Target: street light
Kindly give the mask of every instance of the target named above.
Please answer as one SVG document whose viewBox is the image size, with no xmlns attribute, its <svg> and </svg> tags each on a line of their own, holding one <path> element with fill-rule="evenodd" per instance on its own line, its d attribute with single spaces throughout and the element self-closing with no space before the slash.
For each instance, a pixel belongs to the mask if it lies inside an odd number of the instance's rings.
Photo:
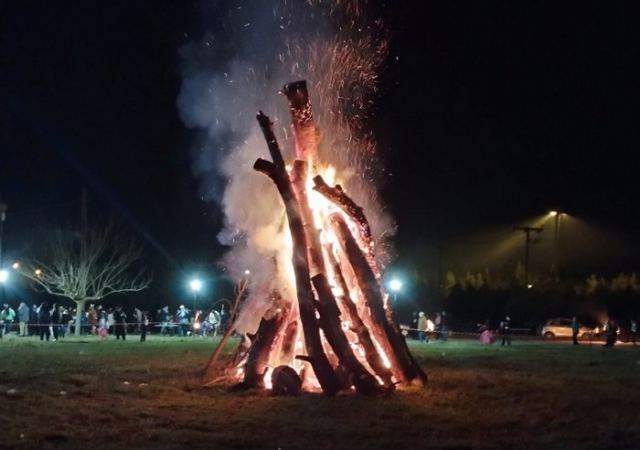
<svg viewBox="0 0 640 450">
<path fill-rule="evenodd" d="M 549 215 L 554 218 L 554 245 L 552 267 L 552 272 L 557 283 L 559 281 L 560 249 L 560 234 L 561 218 L 567 214 L 560 211 L 549 211 Z"/>
<path fill-rule="evenodd" d="M 389 289 L 393 292 L 394 296 L 394 304 L 397 304 L 397 296 L 398 292 L 402 289 L 403 285 L 402 281 L 396 278 L 392 278 L 389 282 L 388 287 L 389 285 Z"/>
<path fill-rule="evenodd" d="M 0 268 L 3 267 L 2 262 L 2 249 L 3 229 L 6 218 L 7 205 L 1 202 L 0 203 Z M 0 269 L 0 283 L 2 286 L 0 289 L 0 302 L 4 302 L 4 286 L 9 277 L 9 273 L 4 269 Z"/>
<path fill-rule="evenodd" d="M 194 278 L 189 282 L 189 286 L 191 290 L 193 293 L 193 314 L 195 314 L 196 303 L 198 294 L 202 287 L 202 282 L 198 278 Z"/>
</svg>

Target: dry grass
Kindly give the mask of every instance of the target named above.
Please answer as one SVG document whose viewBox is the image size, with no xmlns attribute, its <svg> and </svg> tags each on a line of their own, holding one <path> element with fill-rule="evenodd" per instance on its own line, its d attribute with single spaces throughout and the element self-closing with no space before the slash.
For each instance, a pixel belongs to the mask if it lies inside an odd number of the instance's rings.
<svg viewBox="0 0 640 450">
<path fill-rule="evenodd" d="M 65 447 L 116 448 L 255 448 L 276 449 L 391 448 L 395 449 L 452 448 L 640 448 L 640 348 L 603 349 L 598 346 L 574 348 L 566 344 L 516 343 L 512 348 L 484 347 L 470 340 L 411 346 L 428 371 L 431 382 L 426 390 L 409 390 L 378 398 L 365 398 L 349 395 L 330 398 L 310 394 L 297 398 L 275 398 L 260 392 L 230 393 L 224 388 L 201 389 L 199 372 L 212 350 L 212 341 L 152 338 L 144 344 L 133 341 L 42 343 L 36 340 L 13 338 L 0 341 L 0 447 L 19 448 Z"/>
</svg>

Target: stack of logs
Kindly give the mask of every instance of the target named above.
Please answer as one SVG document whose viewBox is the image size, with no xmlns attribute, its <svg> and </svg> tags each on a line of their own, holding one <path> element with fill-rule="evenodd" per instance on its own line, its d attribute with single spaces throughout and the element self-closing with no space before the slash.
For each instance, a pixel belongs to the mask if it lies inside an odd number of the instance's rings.
<svg viewBox="0 0 640 450">
<path fill-rule="evenodd" d="M 305 80 L 286 84 L 281 92 L 288 98 L 296 147 L 296 159 L 288 172 L 270 120 L 261 110 L 256 117 L 265 138 L 272 161 L 257 159 L 254 169 L 268 176 L 274 183 L 282 199 L 293 244 L 293 265 L 298 308 L 274 308 L 263 318 L 248 350 L 241 387 L 264 387 L 264 376 L 277 335 L 297 335 L 296 322 L 287 318 L 292 310 L 298 313 L 303 332 L 306 355 L 295 355 L 299 359 L 308 361 L 324 394 L 333 395 L 342 390 L 353 388 L 360 393 L 368 395 L 395 390 L 395 385 L 424 384 L 427 378 L 410 353 L 403 336 L 395 323 L 390 306 L 386 306 L 373 251 L 373 241 L 369 225 L 362 209 L 338 186 L 329 186 L 320 175 L 313 177 L 314 189 L 341 211 L 331 215 L 327 224 L 337 238 L 338 256 L 322 245 L 319 232 L 315 227 L 306 189 L 307 176 L 317 158 L 318 137 Z M 294 369 L 279 366 L 273 372 L 274 390 L 294 394 L 302 384 Z M 364 356 L 362 361 L 358 359 L 342 327 L 343 319 L 348 321 Z M 350 295 L 356 289 L 364 307 L 358 308 Z M 334 295 L 328 277 L 333 280 L 341 295 Z M 328 357 L 320 332 L 333 352 Z M 356 225 L 357 231 L 352 232 L 344 217 Z M 288 351 L 294 351 L 294 345 L 284 343 Z"/>
</svg>

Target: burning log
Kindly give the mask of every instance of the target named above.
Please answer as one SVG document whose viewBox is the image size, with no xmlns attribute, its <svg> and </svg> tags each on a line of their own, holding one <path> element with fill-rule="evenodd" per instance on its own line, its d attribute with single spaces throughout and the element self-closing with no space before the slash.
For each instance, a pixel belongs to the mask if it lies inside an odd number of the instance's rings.
<svg viewBox="0 0 640 450">
<path fill-rule="evenodd" d="M 236 388 L 246 389 L 257 387 L 264 387 L 264 378 L 268 367 L 269 357 L 274 342 L 286 316 L 286 312 L 278 309 L 263 317 L 255 334 L 249 337 L 252 341 L 244 371 L 244 379 Z"/>
<path fill-rule="evenodd" d="M 327 252 L 328 257 L 332 264 L 334 276 L 343 294 L 338 297 L 344 310 L 345 310 L 351 324 L 351 330 L 357 335 L 359 344 L 362 348 L 364 352 L 366 361 L 374 372 L 380 378 L 387 389 L 393 389 L 394 385 L 392 381 L 391 371 L 384 365 L 384 362 L 376 349 L 368 329 L 360 317 L 357 308 L 350 295 L 349 290 L 340 265 L 331 252 Z"/>
<path fill-rule="evenodd" d="M 424 384 L 427 380 L 426 375 L 418 365 L 409 351 L 404 338 L 396 326 L 387 320 L 380 287 L 368 262 L 351 234 L 347 225 L 339 214 L 333 214 L 330 219 L 342 251 L 352 268 L 360 291 L 365 298 L 371 314 L 374 336 L 391 363 L 391 369 L 398 380 L 403 383 L 415 383 Z"/>
<path fill-rule="evenodd" d="M 349 385 L 353 384 L 358 392 L 368 395 L 380 392 L 380 387 L 375 379 L 357 359 L 341 327 L 340 311 L 327 279 L 324 259 L 319 234 L 315 227 L 306 189 L 307 169 L 307 161 L 296 160 L 291 171 L 291 183 L 299 205 L 307 246 L 308 256 L 313 275 L 311 280 L 318 299 L 317 309 L 320 317 L 320 325 L 324 332 L 326 339 L 337 357 L 342 370 L 346 373 L 346 377 Z M 305 104 L 308 111 L 305 126 L 313 127 L 310 105 Z M 296 118 L 294 114 L 294 127 L 296 123 Z"/>
<path fill-rule="evenodd" d="M 266 141 L 273 162 L 257 159 L 254 169 L 267 175 L 275 184 L 284 205 L 292 247 L 292 260 L 297 306 L 279 308 L 277 313 L 268 313 L 262 320 L 251 345 L 233 362 L 235 377 L 245 377 L 238 387 L 270 387 L 274 393 L 296 395 L 301 389 L 316 390 L 319 384 L 325 394 L 332 395 L 345 388 L 354 387 L 358 393 L 372 394 L 395 389 L 395 384 L 425 383 L 427 377 L 410 354 L 403 336 L 395 324 L 390 305 L 386 304 L 379 281 L 380 275 L 374 254 L 374 242 L 369 224 L 362 208 L 347 195 L 339 185 L 330 187 L 319 174 L 313 178 L 314 191 L 307 191 L 312 176 L 325 169 L 329 174 L 333 168 L 318 160 L 318 136 L 305 81 L 299 81 L 284 86 L 282 91 L 288 99 L 297 156 L 289 172 L 286 166 L 270 120 L 260 110 L 257 119 Z M 286 282 L 289 273 L 280 272 L 277 283 Z"/>
<path fill-rule="evenodd" d="M 296 145 L 296 159 L 304 161 L 310 160 L 314 161 L 317 157 L 318 137 L 318 132 L 314 123 L 312 110 L 306 83 L 306 81 L 302 80 L 287 84 L 283 87 L 282 92 L 287 98 L 292 119 L 292 123 L 293 133 Z"/>
<path fill-rule="evenodd" d="M 320 174 L 313 178 L 314 185 L 313 189 L 321 194 L 344 212 L 357 226 L 361 243 L 366 250 L 365 254 L 371 268 L 375 270 L 376 264 L 375 260 L 374 243 L 369 223 L 364 213 L 363 208 L 358 205 L 343 191 L 341 186 L 330 187 L 324 180 Z"/>
<path fill-rule="evenodd" d="M 259 159 L 254 163 L 254 169 L 267 175 L 276 185 L 284 204 L 293 243 L 293 256 L 292 260 L 295 277 L 300 316 L 308 355 L 305 359 L 309 361 L 312 366 L 324 393 L 328 395 L 333 395 L 339 391 L 341 387 L 337 376 L 323 351 L 318 324 L 316 319 L 313 294 L 311 288 L 307 250 L 307 244 L 299 205 L 294 194 L 279 146 L 273 131 L 273 124 L 267 116 L 260 111 L 257 118 L 268 146 L 273 162 Z"/>
</svg>

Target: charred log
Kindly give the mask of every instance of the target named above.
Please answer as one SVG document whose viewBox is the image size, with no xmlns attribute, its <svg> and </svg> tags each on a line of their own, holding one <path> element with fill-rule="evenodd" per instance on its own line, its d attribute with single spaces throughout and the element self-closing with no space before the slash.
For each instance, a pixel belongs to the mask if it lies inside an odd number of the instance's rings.
<svg viewBox="0 0 640 450">
<path fill-rule="evenodd" d="M 331 216 L 332 226 L 338 237 L 342 252 L 349 262 L 353 270 L 359 288 L 365 299 L 370 310 L 374 335 L 378 344 L 382 347 L 384 352 L 391 362 L 393 374 L 401 383 L 415 383 L 424 384 L 427 380 L 426 375 L 418 365 L 409 351 L 404 338 L 396 326 L 388 321 L 386 315 L 380 287 L 370 266 L 343 219 L 337 213 Z"/>
<path fill-rule="evenodd" d="M 264 387 L 264 378 L 268 365 L 270 353 L 278 332 L 282 325 L 285 315 L 280 311 L 269 318 L 264 317 L 261 321 L 257 331 L 253 336 L 249 336 L 252 342 L 248 355 L 247 362 L 244 368 L 244 378 L 238 387 L 245 388 Z"/>
<path fill-rule="evenodd" d="M 305 161 L 316 159 L 318 143 L 318 132 L 314 123 L 312 109 L 307 88 L 306 81 L 302 80 L 286 84 L 281 91 L 287 98 L 290 112 L 292 119 L 292 125 L 296 148 L 296 159 Z"/>
<path fill-rule="evenodd" d="M 339 263 L 332 256 L 330 252 L 327 253 L 333 268 L 334 276 L 344 295 L 338 297 L 342 306 L 348 317 L 351 324 L 351 330 L 357 335 L 359 344 L 362 348 L 364 352 L 366 361 L 377 376 L 383 381 L 384 385 L 387 389 L 394 389 L 391 372 L 384 364 L 384 362 L 376 349 L 368 329 L 360 317 L 356 306 L 349 293 L 349 289 L 347 285 Z"/>
<path fill-rule="evenodd" d="M 340 312 L 337 306 L 329 284 L 326 277 L 321 273 L 312 278 L 312 282 L 319 298 L 319 303 L 318 308 L 320 315 L 320 323 L 326 337 L 335 353 L 338 357 L 340 364 L 348 374 L 347 379 L 355 387 L 357 392 L 367 395 L 377 394 L 381 392 L 381 388 L 377 381 L 358 360 L 354 353 L 352 348 L 342 329 L 341 325 Z"/>
<path fill-rule="evenodd" d="M 355 203 L 342 189 L 340 185 L 333 187 L 329 186 L 319 174 L 313 178 L 314 185 L 313 189 L 321 194 L 344 212 L 358 225 L 359 237 L 367 251 L 367 260 L 374 268 L 375 262 L 374 243 L 369 223 L 362 207 Z"/>
<path fill-rule="evenodd" d="M 320 317 L 320 325 L 328 342 L 337 358 L 340 365 L 347 376 L 348 383 L 347 387 L 353 384 L 358 392 L 369 395 L 379 392 L 380 388 L 376 380 L 357 359 L 341 327 L 340 311 L 327 279 L 323 254 L 319 234 L 314 226 L 312 213 L 309 206 L 305 183 L 307 175 L 307 164 L 303 161 L 295 161 L 291 175 L 292 186 L 298 200 L 306 238 L 308 255 L 311 267 L 316 273 L 311 279 L 314 288 L 318 299 L 317 309 Z"/>
<path fill-rule="evenodd" d="M 312 366 L 324 393 L 330 395 L 337 393 L 340 388 L 339 381 L 323 350 L 319 329 L 315 314 L 314 300 L 311 287 L 307 251 L 307 244 L 299 205 L 294 194 L 289 177 L 286 171 L 282 154 L 273 131 L 273 125 L 269 118 L 260 111 L 257 118 L 268 146 L 273 162 L 259 159 L 254 163 L 254 169 L 268 175 L 276 186 L 284 203 L 293 244 L 293 255 L 292 262 L 295 275 L 300 317 L 302 324 L 309 361 Z"/>
</svg>

